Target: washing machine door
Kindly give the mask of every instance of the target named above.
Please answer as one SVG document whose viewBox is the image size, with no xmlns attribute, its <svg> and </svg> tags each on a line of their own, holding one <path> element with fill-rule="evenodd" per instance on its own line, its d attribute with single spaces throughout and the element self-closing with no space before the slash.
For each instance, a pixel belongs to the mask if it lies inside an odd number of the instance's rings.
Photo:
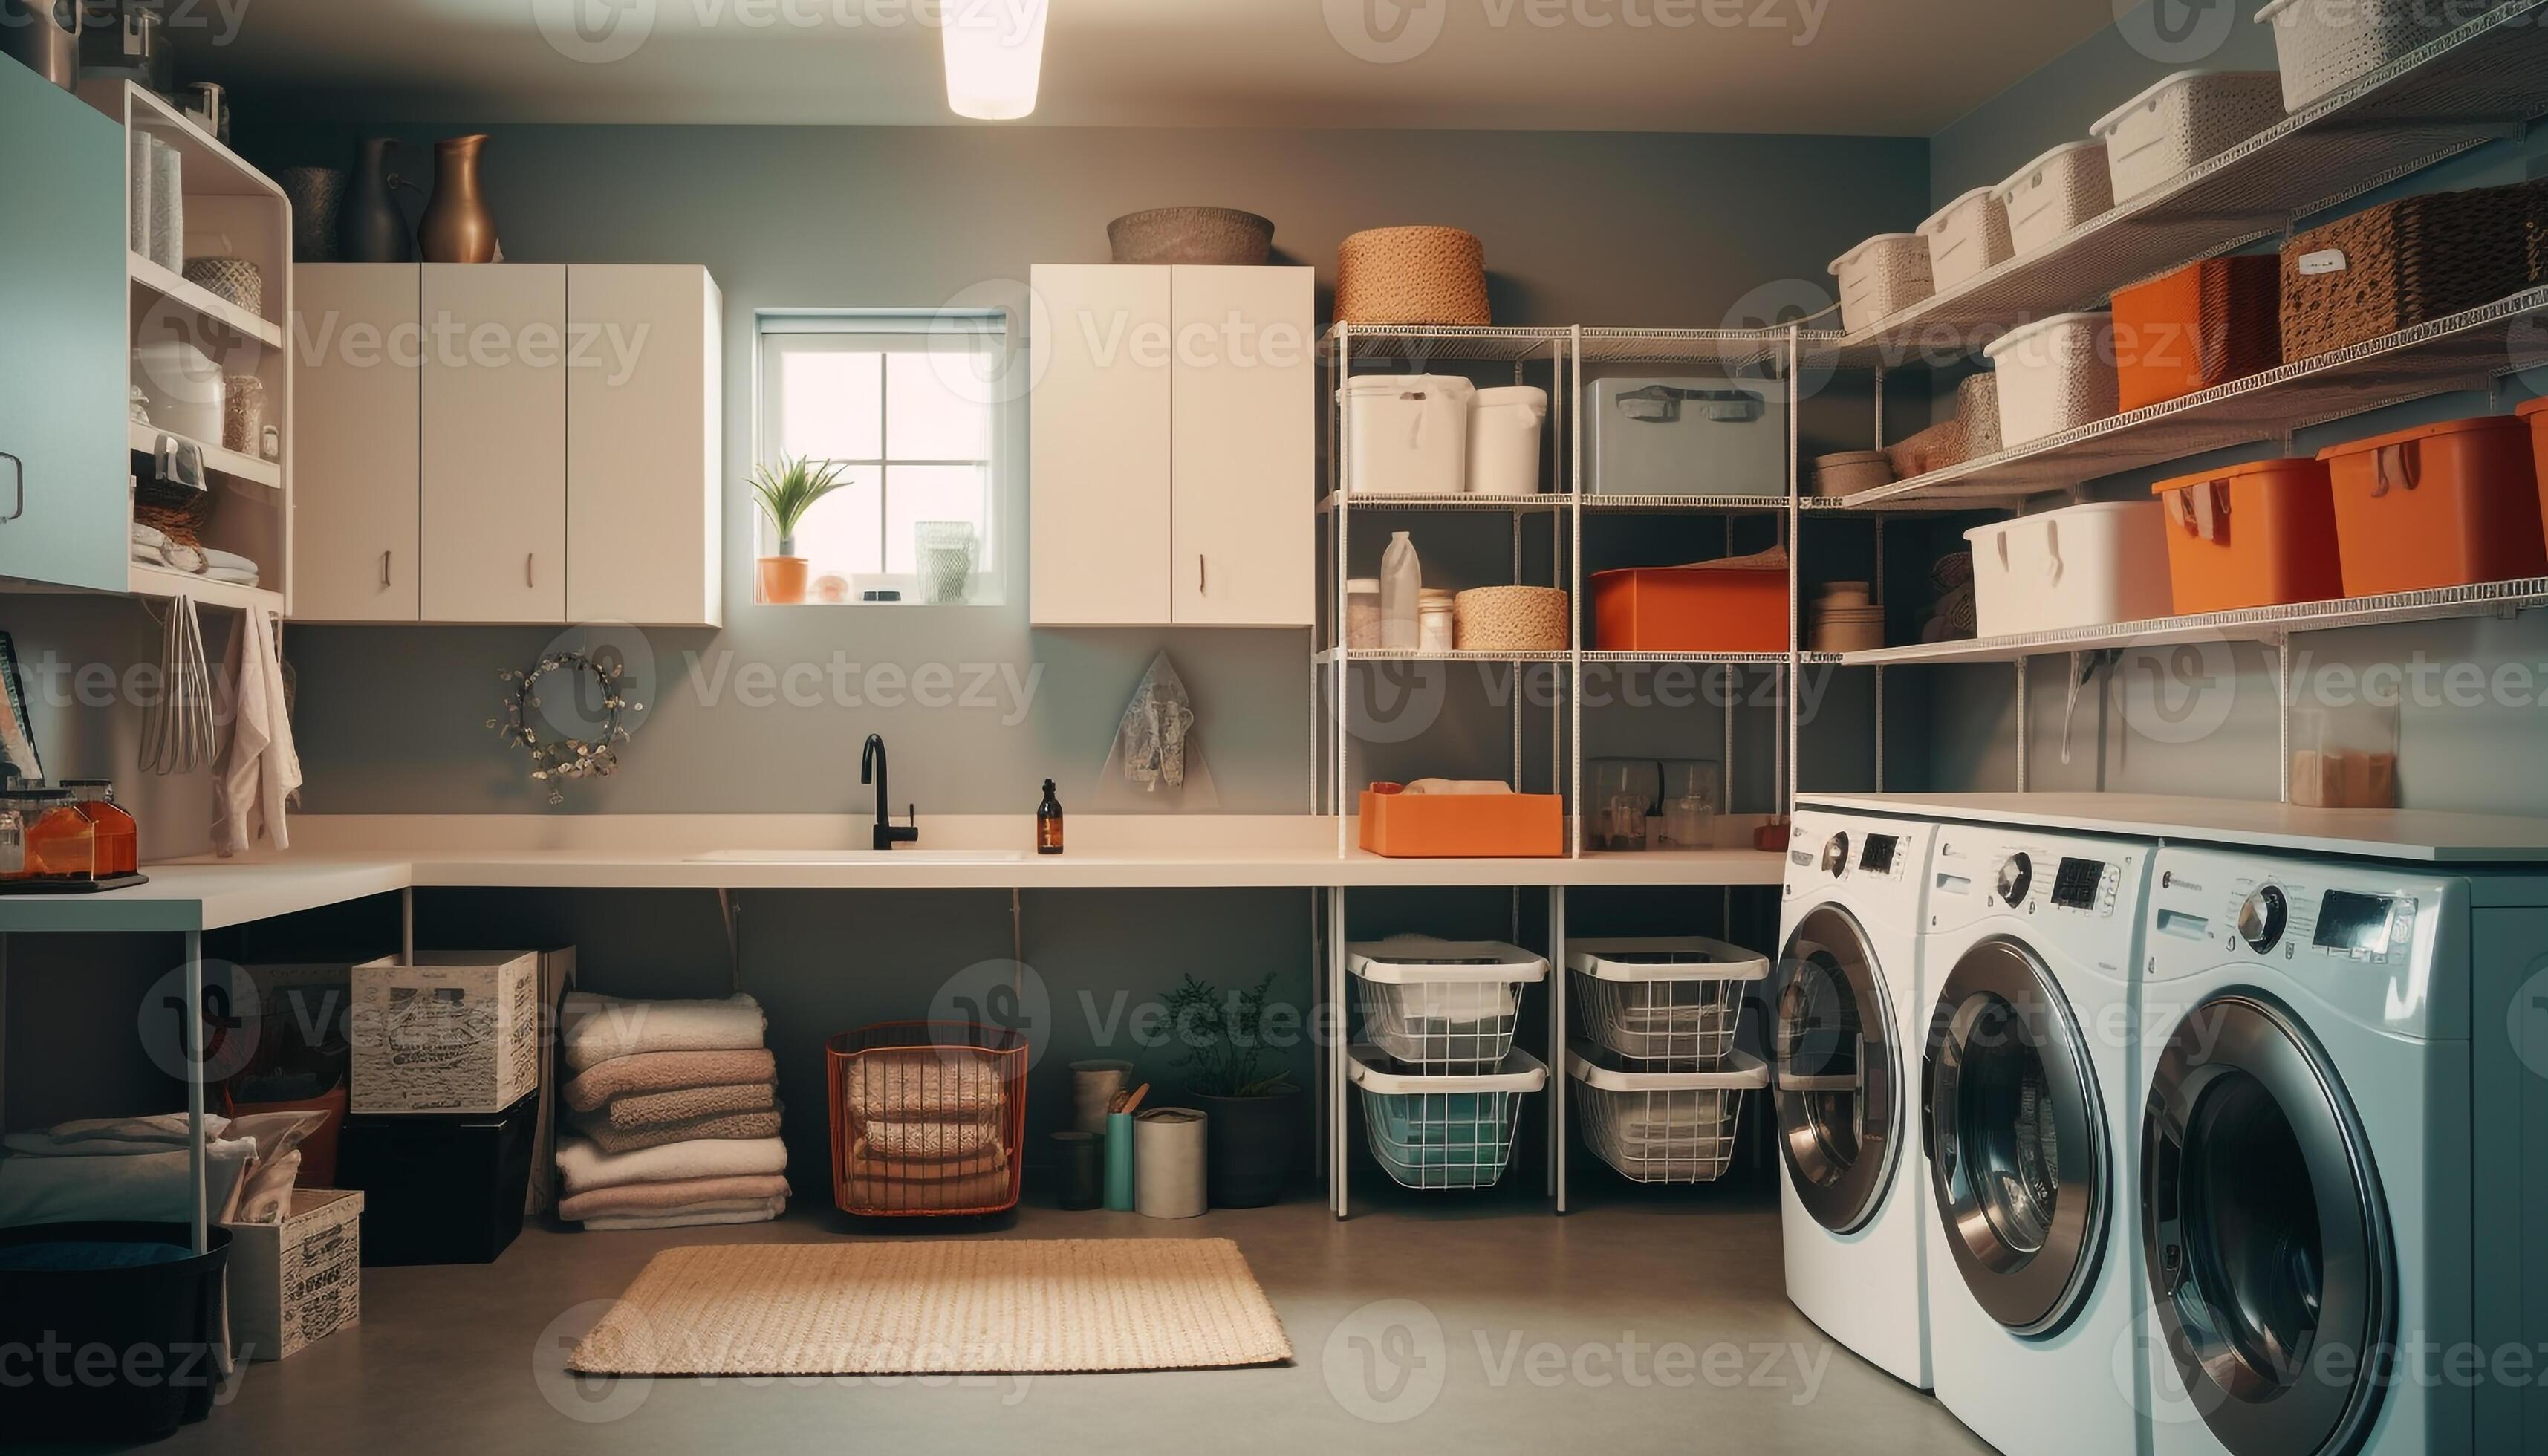
<svg viewBox="0 0 2548 1456">
<path fill-rule="evenodd" d="M 1947 975 L 1937 1004 L 1926 1062 L 1924 1105 L 1936 1204 L 1954 1259 L 1972 1298 L 2001 1324 L 2023 1336 L 2049 1336 L 2064 1327 L 2084 1302 L 2099 1269 L 2111 1213 L 2113 1178 L 2100 1092 L 2084 1036 L 2062 991 L 2039 955 L 2021 942 L 2003 937 L 1983 941 L 1967 951 Z"/>
<path fill-rule="evenodd" d="M 2160 1330 L 2186 1400 L 2232 1456 L 2344 1456 L 2363 1447 L 2395 1357 L 2395 1255 L 2376 1172 L 2357 1119 L 2321 1048 L 2287 1009 L 2257 992 L 2239 991 L 2205 1002 L 2185 1017 L 2159 1051 L 2142 1128 L 2142 1237 Z"/>
<path fill-rule="evenodd" d="M 1837 1233 L 1853 1233 L 1875 1218 L 1888 1191 L 1905 1128 L 1901 1049 L 1882 969 L 1859 921 L 1839 906 L 1823 905 L 1803 917 L 1782 948 L 1775 1036 L 1775 1101 L 1783 1157 L 1799 1202 L 1822 1227 Z"/>
</svg>

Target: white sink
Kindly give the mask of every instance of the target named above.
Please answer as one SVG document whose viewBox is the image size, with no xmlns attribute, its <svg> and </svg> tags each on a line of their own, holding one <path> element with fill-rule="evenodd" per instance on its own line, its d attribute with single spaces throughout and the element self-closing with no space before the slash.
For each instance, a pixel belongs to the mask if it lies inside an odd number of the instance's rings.
<svg viewBox="0 0 2548 1456">
<path fill-rule="evenodd" d="M 690 857 L 686 863 L 709 863 L 811 865 L 879 864 L 893 861 L 934 864 L 997 864 L 1022 862 L 1024 852 L 1004 850 L 923 849 L 900 849 L 888 851 L 863 850 L 726 850 Z"/>
</svg>

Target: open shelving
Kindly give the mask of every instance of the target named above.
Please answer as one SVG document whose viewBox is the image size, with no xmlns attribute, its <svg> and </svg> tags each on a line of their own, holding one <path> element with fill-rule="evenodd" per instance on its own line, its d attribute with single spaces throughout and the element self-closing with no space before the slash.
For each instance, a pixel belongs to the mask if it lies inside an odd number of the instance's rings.
<svg viewBox="0 0 2548 1456">
<path fill-rule="evenodd" d="M 282 465 L 200 441 L 173 431 L 132 420 L 129 424 L 130 449 L 136 454 L 156 455 L 163 440 L 173 440 L 198 450 L 207 473 L 280 491 L 284 481 Z"/>
</svg>

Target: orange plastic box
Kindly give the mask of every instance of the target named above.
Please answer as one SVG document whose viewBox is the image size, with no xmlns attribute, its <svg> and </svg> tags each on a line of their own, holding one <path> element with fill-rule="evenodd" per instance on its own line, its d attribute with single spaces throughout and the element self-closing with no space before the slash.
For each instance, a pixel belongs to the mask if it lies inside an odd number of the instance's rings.
<svg viewBox="0 0 2548 1456">
<path fill-rule="evenodd" d="M 2277 367 L 2282 361 L 2280 318 L 2281 260 L 2278 255 L 2212 258 L 2112 296 L 2121 409 L 2128 411 L 2170 401 Z"/>
<path fill-rule="evenodd" d="M 1373 783 L 1360 797 L 1360 845 L 1366 852 L 1390 858 L 1542 858 L 1562 856 L 1566 851 L 1564 797 L 1556 794 L 1408 794 L 1396 783 Z"/>
<path fill-rule="evenodd" d="M 2330 467 L 2344 591 L 2355 597 L 2548 575 L 2548 546 L 2543 546 L 2542 510 L 2528 426 L 2513 416 L 2482 416 L 2411 429 L 2328 448 L 2319 457 Z"/>
<path fill-rule="evenodd" d="M 2518 416 L 2526 420 L 2530 427 L 2535 469 L 2541 496 L 2543 518 L 2548 518 L 2548 397 L 2529 402 L 2518 408 Z"/>
<path fill-rule="evenodd" d="M 2172 479 L 2151 488 L 2165 508 L 2173 608 L 2179 615 L 2329 599 L 2345 594 L 2328 468 L 2316 459 L 2277 459 Z"/>
<path fill-rule="evenodd" d="M 1592 575 L 1593 644 L 1597 650 L 1639 652 L 1774 653 L 1787 651 L 1789 608 L 1786 571 L 1694 566 L 1618 569 Z"/>
</svg>

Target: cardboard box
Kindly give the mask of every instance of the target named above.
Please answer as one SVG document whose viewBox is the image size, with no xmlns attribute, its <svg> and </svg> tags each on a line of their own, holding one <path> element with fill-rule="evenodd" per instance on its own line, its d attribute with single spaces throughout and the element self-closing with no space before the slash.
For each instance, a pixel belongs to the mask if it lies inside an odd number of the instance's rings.
<svg viewBox="0 0 2548 1456">
<path fill-rule="evenodd" d="M 542 1085 L 548 1030 L 541 1000 L 540 956 L 527 951 L 420 953 L 415 963 L 401 963 L 395 956 L 355 966 L 352 982 L 351 1113 L 498 1113 Z"/>
<path fill-rule="evenodd" d="M 359 1221 L 365 1197 L 356 1191 L 302 1189 L 295 1191 L 289 1215 L 280 1225 L 225 1225 L 232 1236 L 227 1274 L 231 1348 L 253 1361 L 278 1361 L 359 1320 Z"/>
</svg>

